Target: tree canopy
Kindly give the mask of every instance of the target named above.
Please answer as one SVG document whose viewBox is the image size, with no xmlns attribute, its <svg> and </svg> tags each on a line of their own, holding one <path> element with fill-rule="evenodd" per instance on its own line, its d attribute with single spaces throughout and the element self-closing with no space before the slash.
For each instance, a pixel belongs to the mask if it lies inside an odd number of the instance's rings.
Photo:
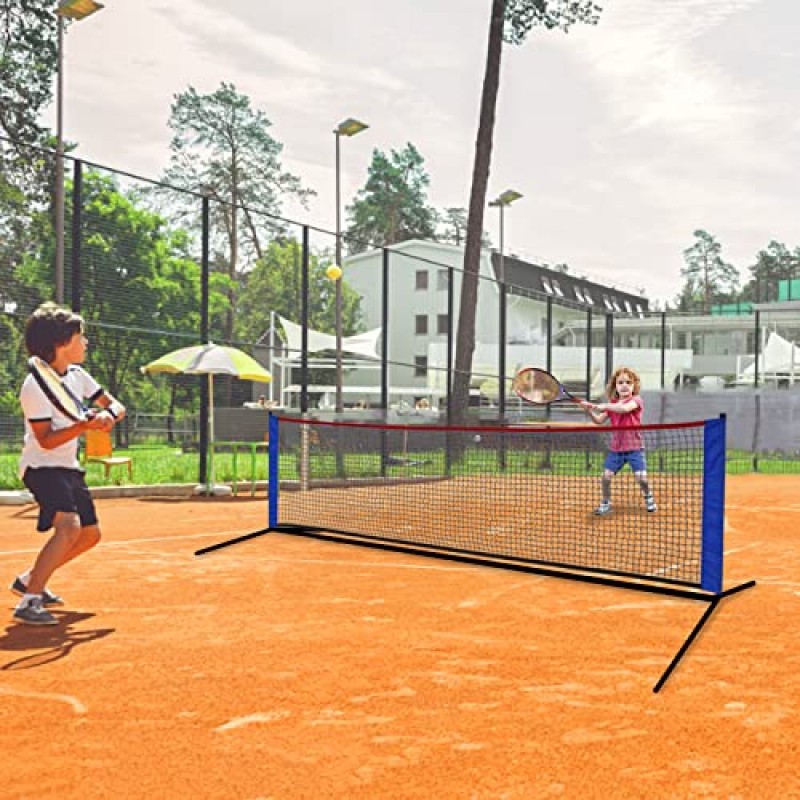
<svg viewBox="0 0 800 800">
<path fill-rule="evenodd" d="M 237 283 L 262 255 L 265 241 L 282 229 L 276 217 L 286 196 L 292 195 L 304 202 L 313 192 L 303 188 L 299 178 L 284 170 L 281 163 L 282 144 L 269 133 L 272 123 L 263 111 L 253 108 L 249 97 L 238 92 L 233 84 L 224 82 L 211 94 L 201 94 L 193 86 L 175 96 L 168 122 L 172 132 L 170 164 L 164 176 L 167 183 L 197 191 L 202 190 L 217 200 L 211 204 L 212 227 L 217 254 L 215 261 L 232 280 L 229 291 L 230 307 L 224 334 L 228 340 L 233 336 Z"/>
<path fill-rule="evenodd" d="M 759 302 L 770 302 L 778 299 L 778 286 L 780 281 L 800 277 L 800 247 L 795 247 L 793 251 L 783 244 L 773 240 L 768 246 L 757 253 L 755 263 L 749 267 L 750 278 L 743 288 L 741 299 Z"/>
<path fill-rule="evenodd" d="M 683 251 L 685 265 L 681 271 L 685 283 L 678 302 L 681 310 L 700 310 L 709 314 L 713 303 L 726 302 L 735 299 L 739 278 L 737 269 L 722 258 L 722 247 L 715 237 L 704 230 L 700 229 L 694 231 L 695 243 Z"/>
<path fill-rule="evenodd" d="M 198 341 L 200 322 L 200 266 L 189 256 L 190 240 L 185 231 L 172 229 L 162 217 L 136 203 L 111 177 L 90 171 L 83 174 L 81 281 L 81 313 L 88 322 L 91 344 L 89 356 L 94 373 L 111 392 L 136 397 L 135 387 L 141 382 L 139 367 L 169 350 Z M 53 241 L 50 229 L 40 222 L 41 242 L 37 252 L 25 258 L 16 271 L 16 282 L 26 297 L 26 306 L 33 307 L 52 295 L 51 258 Z M 214 275 L 210 296 L 211 317 L 219 317 L 227 309 L 226 291 L 228 278 Z M 70 192 L 67 192 L 67 218 L 72 215 Z M 70 246 L 65 261 L 70 262 Z"/>
<path fill-rule="evenodd" d="M 424 158 L 410 141 L 402 151 L 392 150 L 387 154 L 376 148 L 369 167 L 366 183 L 347 210 L 351 223 L 346 231 L 345 243 L 351 254 L 362 252 L 374 246 L 386 246 L 414 238 L 425 239 L 435 239 L 438 216 L 435 209 L 427 204 L 427 190 L 431 180 L 424 167 Z"/>
<path fill-rule="evenodd" d="M 52 98 L 53 78 L 57 70 L 57 25 L 52 6 L 39 0 L 0 0 L 0 131 L 10 138 L 27 143 L 43 143 L 47 132 L 41 122 L 41 114 Z"/>
<path fill-rule="evenodd" d="M 300 242 L 293 239 L 277 239 L 270 242 L 262 256 L 247 277 L 237 316 L 237 337 L 243 341 L 257 342 L 269 328 L 271 311 L 298 323 L 301 300 L 301 272 L 302 250 Z M 335 334 L 335 284 L 326 276 L 325 269 L 332 261 L 312 252 L 309 259 L 309 327 L 322 332 Z M 360 296 L 343 281 L 342 288 L 342 329 L 345 337 L 363 330 L 360 308 Z"/>
</svg>

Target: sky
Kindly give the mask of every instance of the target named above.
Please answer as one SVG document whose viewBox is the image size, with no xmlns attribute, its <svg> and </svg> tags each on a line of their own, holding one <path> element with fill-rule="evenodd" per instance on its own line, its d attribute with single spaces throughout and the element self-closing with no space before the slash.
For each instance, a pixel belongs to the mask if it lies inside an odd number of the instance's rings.
<svg viewBox="0 0 800 800">
<path fill-rule="evenodd" d="M 775 239 L 791 248 L 800 246 L 800 49 L 796 44 L 800 13 L 798 0 L 599 0 L 604 9 L 598 26 L 576 26 L 568 33 L 535 29 L 521 46 L 504 46 L 488 200 L 511 188 L 524 196 L 505 211 L 504 251 L 532 260 L 568 264 L 573 272 L 626 288 L 641 288 L 650 300 L 673 300 L 682 286 L 683 251 L 694 243 L 693 231 L 704 228 L 722 244 L 722 256 L 746 277 L 758 251 Z M 349 204 L 365 182 L 373 151 L 401 150 L 410 141 L 421 153 L 430 176 L 429 201 L 434 207 L 468 206 L 491 0 L 302 0 L 105 0 L 106 9 L 69 28 L 65 49 L 64 138 L 77 144 L 78 157 L 157 179 L 168 164 L 170 135 L 167 122 L 174 96 L 190 87 L 207 94 L 229 81 L 272 121 L 271 134 L 283 144 L 282 165 L 317 193 L 306 209 L 288 202 L 283 216 L 332 231 L 335 227 L 335 128 L 347 116 L 368 122 L 369 130 L 341 142 L 342 204 Z M 484 226 L 496 246 L 499 241 L 499 211 L 487 207 Z"/>
</svg>

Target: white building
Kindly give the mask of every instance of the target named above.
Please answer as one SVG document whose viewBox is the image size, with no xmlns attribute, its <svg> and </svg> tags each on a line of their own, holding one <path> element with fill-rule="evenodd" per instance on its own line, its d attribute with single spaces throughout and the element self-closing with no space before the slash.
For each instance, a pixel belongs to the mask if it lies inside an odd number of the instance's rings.
<svg viewBox="0 0 800 800">
<path fill-rule="evenodd" d="M 473 386 L 497 385 L 500 345 L 500 285 L 497 278 L 502 269 L 507 281 L 506 344 L 506 375 L 510 378 L 520 365 L 545 366 L 548 325 L 553 338 L 552 367 L 564 381 L 586 381 L 586 347 L 556 346 L 556 335 L 581 321 L 585 327 L 591 309 L 596 331 L 603 331 L 607 314 L 624 318 L 645 315 L 649 301 L 638 295 L 514 258 L 485 250 L 481 255 L 473 364 Z M 449 280 L 452 273 L 453 338 L 456 334 L 464 254 L 463 247 L 417 240 L 411 240 L 392 246 L 388 252 L 388 356 L 391 386 L 413 387 L 423 394 L 442 395 L 446 382 Z M 383 325 L 383 250 L 375 250 L 347 258 L 344 264 L 346 283 L 361 295 L 366 327 L 373 328 Z M 592 348 L 592 386 L 605 378 L 605 347 Z M 346 376 L 347 384 L 364 385 L 371 378 L 356 369 Z M 548 306 L 552 315 L 548 324 Z"/>
<path fill-rule="evenodd" d="M 642 350 L 660 355 L 663 338 L 668 352 L 688 353 L 690 360 L 681 359 L 681 377 L 702 384 L 704 378 L 717 379 L 724 384 L 745 385 L 754 383 L 757 352 L 759 383 L 796 383 L 800 377 L 800 363 L 794 343 L 800 341 L 800 300 L 754 304 L 739 312 L 732 305 L 728 310 L 715 308 L 711 314 L 684 314 L 673 312 L 652 314 L 614 319 L 614 352 Z M 575 320 L 556 334 L 559 344 L 585 347 L 587 338 L 585 320 Z M 668 373 L 667 387 L 671 379 Z"/>
</svg>

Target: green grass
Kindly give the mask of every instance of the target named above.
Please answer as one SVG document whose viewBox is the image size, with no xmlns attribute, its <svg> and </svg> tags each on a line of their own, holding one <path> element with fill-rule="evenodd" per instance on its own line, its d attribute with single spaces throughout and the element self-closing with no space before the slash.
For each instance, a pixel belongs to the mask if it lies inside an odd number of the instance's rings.
<svg viewBox="0 0 800 800">
<path fill-rule="evenodd" d="M 173 446 L 161 445 L 144 445 L 115 450 L 116 455 L 133 457 L 133 485 L 191 484 L 199 482 L 199 455 L 195 452 L 185 452 Z M 506 455 L 506 469 L 513 474 L 575 474 L 576 457 L 581 471 L 595 475 L 602 469 L 603 453 L 591 452 L 587 458 L 573 453 L 553 452 L 548 459 L 546 452 L 509 451 Z M 728 474 L 750 474 L 756 472 L 766 474 L 800 474 L 800 459 L 790 459 L 776 455 L 760 455 L 755 461 L 752 454 L 744 451 L 728 451 L 726 469 Z M 384 471 L 387 476 L 437 476 L 446 474 L 444 455 L 441 451 L 409 453 L 408 459 L 424 463 L 414 465 L 408 470 L 402 466 L 390 466 Z M 503 472 L 498 458 L 490 451 L 469 448 L 465 453 L 463 461 L 451 465 L 450 475 L 499 474 Z M 368 478 L 382 476 L 381 457 L 377 454 L 344 454 L 345 473 L 352 478 Z M 662 454 L 650 453 L 648 466 L 651 473 L 685 472 L 691 462 L 683 451 L 670 451 Z M 103 465 L 90 462 L 86 467 L 88 486 L 131 485 L 125 467 L 113 468 L 109 477 L 105 479 Z M 0 490 L 17 490 L 24 487 L 17 476 L 18 451 L 2 451 L 0 455 Z M 312 453 L 311 474 L 314 479 L 337 478 L 337 464 L 334 455 L 329 453 Z M 234 477 L 232 453 L 216 453 L 214 466 L 216 482 L 230 483 Z M 280 474 L 282 479 L 296 481 L 299 477 L 298 454 L 284 451 L 281 455 Z M 239 451 L 237 468 L 239 481 L 250 480 L 250 454 Z M 256 458 L 256 479 L 262 481 L 267 479 L 267 454 L 261 451 Z"/>
</svg>

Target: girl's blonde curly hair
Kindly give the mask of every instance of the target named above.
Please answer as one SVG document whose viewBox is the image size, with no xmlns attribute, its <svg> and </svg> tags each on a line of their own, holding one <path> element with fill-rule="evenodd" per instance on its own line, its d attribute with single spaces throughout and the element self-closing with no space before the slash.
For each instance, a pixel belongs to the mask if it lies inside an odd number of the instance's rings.
<svg viewBox="0 0 800 800">
<path fill-rule="evenodd" d="M 636 371 L 627 367 L 618 367 L 612 374 L 606 386 L 606 395 L 611 402 L 616 402 L 619 398 L 616 388 L 616 383 L 619 376 L 623 374 L 627 374 L 633 382 L 633 394 L 636 395 L 640 394 L 641 385 L 641 381 L 640 377 Z"/>
</svg>

